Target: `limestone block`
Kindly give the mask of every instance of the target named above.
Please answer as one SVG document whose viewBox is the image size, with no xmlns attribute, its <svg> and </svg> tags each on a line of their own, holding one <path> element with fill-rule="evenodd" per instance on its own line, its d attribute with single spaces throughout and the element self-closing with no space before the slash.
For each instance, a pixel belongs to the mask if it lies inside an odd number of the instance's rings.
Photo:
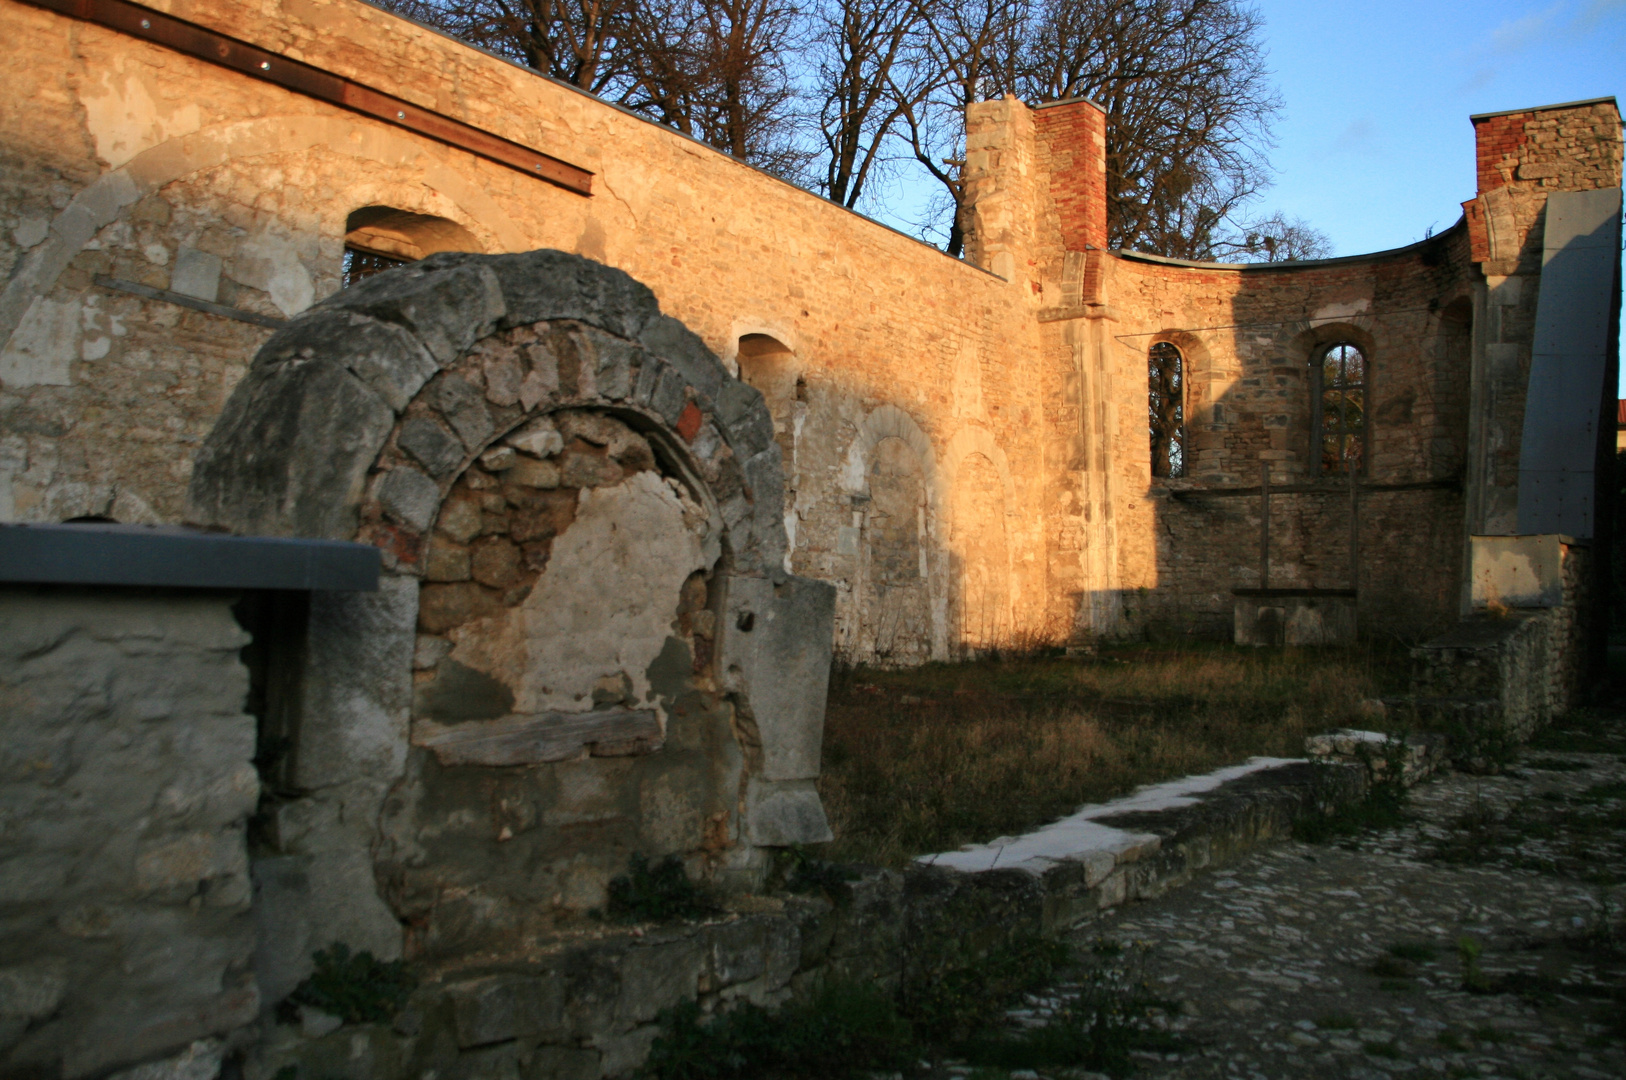
<svg viewBox="0 0 1626 1080">
<path fill-rule="evenodd" d="M 773 421 L 762 395 L 757 389 L 742 381 L 731 379 L 724 384 L 717 399 L 717 416 L 740 458 L 748 458 L 762 451 L 773 441 Z"/>
<path fill-rule="evenodd" d="M 651 290 L 622 271 L 557 250 L 539 250 L 522 254 L 498 256 L 480 260 L 495 272 L 506 307 L 503 327 L 521 326 L 541 321 L 571 319 L 594 325 L 629 340 L 637 338 L 649 320 L 658 316 L 657 304 Z"/>
<path fill-rule="evenodd" d="M 441 503 L 440 489 L 434 481 L 417 470 L 407 467 L 397 467 L 386 474 L 378 486 L 377 495 L 380 503 L 389 515 L 420 533 L 427 531 L 434 520 Z"/>
<path fill-rule="evenodd" d="M 400 447 L 428 469 L 435 478 L 444 479 L 452 474 L 462 462 L 464 455 L 464 445 L 437 423 L 425 417 L 412 417 L 404 422 L 396 440 Z"/>
<path fill-rule="evenodd" d="M 254 366 L 269 366 L 295 360 L 327 360 L 343 366 L 382 397 L 398 413 L 439 369 L 435 359 L 415 337 L 404 328 L 348 311 L 319 309 L 301 316 L 277 331 L 255 356 Z"/>
<path fill-rule="evenodd" d="M 220 256 L 181 244 L 177 249 L 175 263 L 171 272 L 170 283 L 171 291 L 213 303 L 217 301 L 223 264 Z"/>
<path fill-rule="evenodd" d="M 616 709 L 576 714 L 551 712 L 506 717 L 498 720 L 442 725 L 420 720 L 413 728 L 412 743 L 431 749 L 443 765 L 507 766 L 569 760 L 579 755 L 585 747 L 600 743 L 627 744 L 639 741 L 647 752 L 659 747 L 662 735 L 659 721 L 654 711 Z"/>
<path fill-rule="evenodd" d="M 345 539 L 353 537 L 367 474 L 394 422 L 394 413 L 386 401 L 345 368 L 326 361 L 295 361 L 253 368 L 236 388 L 194 462 L 190 494 L 193 519 L 247 534 Z"/>
<path fill-rule="evenodd" d="M 662 1031 L 658 1025 L 650 1024 L 623 1035 L 601 1037 L 594 1040 L 594 1045 L 600 1050 L 602 1074 L 608 1078 L 625 1076 L 631 1073 L 646 1060 L 655 1039 Z"/>
<path fill-rule="evenodd" d="M 477 256 L 439 254 L 387 273 L 376 275 L 337 293 L 318 306 L 318 310 L 354 311 L 388 323 L 397 324 L 412 332 L 441 366 L 449 365 L 474 343 L 492 333 L 507 310 L 496 273 Z"/>
<path fill-rule="evenodd" d="M 455 1031 L 459 1048 L 466 1049 L 521 1038 L 563 1039 L 564 1035 L 564 986 L 560 979 L 545 975 L 499 975 L 453 985 L 447 993 L 453 1004 Z"/>
<path fill-rule="evenodd" d="M 456 432 L 465 445 L 472 450 L 481 445 L 493 434 L 494 425 L 483 393 L 460 375 L 446 373 L 430 385 L 430 400 Z"/>
<path fill-rule="evenodd" d="M 721 630 L 721 669 L 725 687 L 740 696 L 740 707 L 756 723 L 763 751 L 762 776 L 769 781 L 808 779 L 818 776 L 832 645 L 835 590 L 829 583 L 794 576 L 777 585 L 768 579 L 730 575 L 725 581 L 725 602 Z"/>
<path fill-rule="evenodd" d="M 701 395 L 701 408 L 707 409 L 715 402 L 728 376 L 725 368 L 704 342 L 677 319 L 662 315 L 651 320 L 638 336 L 639 343 L 653 355 L 660 358 L 677 370 L 686 382 Z"/>
<path fill-rule="evenodd" d="M 765 972 L 767 965 L 765 928 L 758 920 L 743 920 L 716 926 L 710 934 L 710 965 L 714 988 L 719 989 L 758 978 Z"/>
<path fill-rule="evenodd" d="M 224 1053 L 224 1045 L 219 1039 L 195 1040 L 180 1053 L 158 1061 L 147 1063 L 115 1073 L 106 1080 L 214 1080 L 219 1074 Z"/>
<path fill-rule="evenodd" d="M 633 947 L 623 957 L 621 975 L 621 992 L 617 1008 L 617 1024 L 631 1026 L 651 1021 L 662 1010 L 683 1001 L 694 1000 L 706 957 L 699 941 L 688 939 L 659 944 Z"/>
<path fill-rule="evenodd" d="M 764 847 L 776 847 L 828 842 L 833 838 L 814 783 L 810 780 L 793 780 L 771 781 L 753 777 L 748 782 L 746 800 L 746 834 L 752 844 Z"/>
<path fill-rule="evenodd" d="M 382 786 L 393 783 L 402 773 L 408 742 L 408 713 L 412 697 L 411 665 L 416 642 L 418 582 L 409 577 L 384 576 L 375 593 L 316 593 L 312 595 L 304 666 L 302 718 L 295 751 L 295 783 L 307 791 L 363 779 Z"/>
</svg>

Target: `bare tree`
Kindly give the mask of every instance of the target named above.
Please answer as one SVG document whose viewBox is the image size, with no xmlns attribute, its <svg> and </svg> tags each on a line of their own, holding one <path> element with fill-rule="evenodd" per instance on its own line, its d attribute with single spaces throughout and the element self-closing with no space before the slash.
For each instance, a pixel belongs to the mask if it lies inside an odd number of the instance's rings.
<svg viewBox="0 0 1626 1080">
<path fill-rule="evenodd" d="M 919 62 L 925 41 L 923 13 L 918 0 L 825 0 L 816 13 L 814 29 L 817 61 L 816 82 L 824 163 L 820 182 L 826 196 L 847 207 L 857 206 L 871 177 L 886 163 L 886 147 L 905 109 L 920 100 L 926 89 L 926 67 Z"/>
<path fill-rule="evenodd" d="M 616 33 L 634 0 L 380 0 L 388 9 L 446 31 L 456 37 L 596 94 L 611 89 L 624 73 L 617 63 Z"/>
<path fill-rule="evenodd" d="M 1289 219 L 1278 212 L 1265 218 L 1243 224 L 1236 232 L 1218 243 L 1213 254 L 1215 258 L 1242 261 L 1264 261 L 1271 262 L 1326 258 L 1332 255 L 1332 244 L 1325 235 L 1300 218 Z"/>
<path fill-rule="evenodd" d="M 1213 258 L 1240 229 L 1236 217 L 1268 183 L 1269 124 L 1280 105 L 1264 67 L 1260 16 L 1237 0 L 1044 0 L 1025 63 L 1024 96 L 1041 101 L 1088 96 L 1106 110 L 1108 227 L 1111 246 L 1195 259 Z"/>
<path fill-rule="evenodd" d="M 964 157 L 964 107 L 1015 92 L 1019 81 L 1030 12 L 1027 0 L 935 0 L 921 8 L 926 37 L 920 60 L 924 68 L 913 88 L 895 76 L 890 82 L 893 98 L 899 107 L 900 133 L 915 160 L 940 184 L 947 195 L 952 214 L 945 248 L 950 255 L 962 255 L 966 228 L 963 181 L 960 175 Z"/>
</svg>

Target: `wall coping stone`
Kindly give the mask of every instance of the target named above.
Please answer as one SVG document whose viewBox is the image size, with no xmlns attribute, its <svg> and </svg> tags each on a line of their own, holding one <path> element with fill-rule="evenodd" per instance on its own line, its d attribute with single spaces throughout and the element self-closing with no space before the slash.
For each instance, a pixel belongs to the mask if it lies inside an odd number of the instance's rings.
<svg viewBox="0 0 1626 1080">
<path fill-rule="evenodd" d="M 377 591 L 381 552 L 370 545 L 341 541 L 229 535 L 179 527 L 97 523 L 32 524 L 0 523 L 0 581 L 15 583 L 133 586 L 216 589 L 251 589 Z"/>
</svg>

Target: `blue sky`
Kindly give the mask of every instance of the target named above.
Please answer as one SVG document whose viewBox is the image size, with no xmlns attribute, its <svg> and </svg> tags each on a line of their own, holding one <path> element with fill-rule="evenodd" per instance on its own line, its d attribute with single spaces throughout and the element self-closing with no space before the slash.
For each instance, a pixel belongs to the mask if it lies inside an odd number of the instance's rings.
<svg viewBox="0 0 1626 1080">
<path fill-rule="evenodd" d="M 1276 182 L 1262 204 L 1302 218 L 1331 237 L 1336 254 L 1354 254 L 1404 245 L 1452 225 L 1460 215 L 1460 202 L 1475 195 L 1471 114 L 1615 95 L 1626 100 L 1626 0 L 1561 0 L 1551 3 L 1348 0 L 1335 4 L 1297 0 L 1261 0 L 1270 65 L 1276 74 L 1286 108 L 1276 127 Z"/>
</svg>

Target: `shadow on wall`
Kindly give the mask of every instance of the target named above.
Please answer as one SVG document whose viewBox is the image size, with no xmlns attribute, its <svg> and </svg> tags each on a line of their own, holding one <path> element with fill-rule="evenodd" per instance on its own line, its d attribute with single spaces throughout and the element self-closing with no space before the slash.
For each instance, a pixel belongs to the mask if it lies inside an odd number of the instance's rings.
<svg viewBox="0 0 1626 1080">
<path fill-rule="evenodd" d="M 930 436 L 911 413 L 850 384 L 837 384 L 821 374 L 810 381 L 802 362 L 788 345 L 764 333 L 741 337 L 737 357 L 741 379 L 763 392 L 784 458 L 787 479 L 785 513 L 791 566 L 798 572 L 832 581 L 838 589 L 835 651 L 847 661 L 902 667 L 1006 645 L 1017 633 L 1016 603 L 1022 592 L 1014 574 L 1007 522 L 1017 499 L 1004 452 L 982 422 L 966 421 L 948 435 Z"/>
<path fill-rule="evenodd" d="M 1234 590 L 1292 590 L 1314 596 L 1355 589 L 1360 631 L 1421 639 L 1456 621 L 1460 599 L 1473 308 L 1462 284 L 1440 270 L 1450 254 L 1448 233 L 1420 255 L 1420 274 L 1380 275 L 1357 313 L 1319 318 L 1283 318 L 1278 274 L 1250 272 L 1233 301 L 1229 329 L 1177 330 L 1120 337 L 1124 368 L 1137 363 L 1148 373 L 1148 452 L 1138 467 L 1148 511 L 1143 520 L 1152 559 L 1121 593 L 1125 631 L 1132 635 L 1229 639 L 1233 634 Z M 1159 404 L 1160 384 L 1167 393 L 1169 346 L 1178 350 L 1184 408 L 1175 427 Z M 1291 304 L 1307 311 L 1331 290 L 1309 278 L 1288 291 Z M 1264 576 L 1261 468 L 1269 473 L 1268 581 Z M 1175 443 L 1173 476 L 1154 477 L 1160 439 Z M 1350 470 L 1358 481 L 1353 539 Z"/>
</svg>

